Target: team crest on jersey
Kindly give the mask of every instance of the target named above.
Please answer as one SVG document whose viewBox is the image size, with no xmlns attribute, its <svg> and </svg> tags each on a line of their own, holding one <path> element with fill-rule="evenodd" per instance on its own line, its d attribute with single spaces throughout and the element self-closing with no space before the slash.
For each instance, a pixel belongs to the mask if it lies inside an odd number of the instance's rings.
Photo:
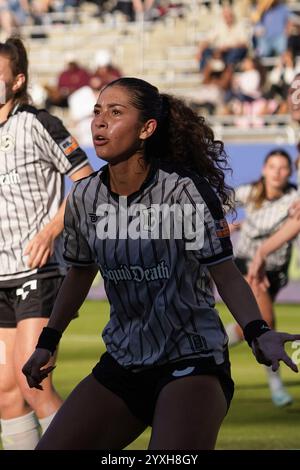
<svg viewBox="0 0 300 470">
<path fill-rule="evenodd" d="M 9 134 L 5 134 L 7 135 L 2 135 L 0 138 L 0 151 L 7 153 L 12 151 L 14 149 L 15 145 L 15 140 L 13 136 Z"/>
<path fill-rule="evenodd" d="M 215 220 L 216 236 L 219 238 L 225 238 L 230 236 L 230 233 L 228 224 L 226 220 L 226 219 Z"/>
<path fill-rule="evenodd" d="M 62 141 L 59 145 L 62 151 L 63 151 L 66 156 L 68 156 L 79 147 L 79 145 L 75 138 L 73 136 L 69 135 L 67 138 Z"/>
</svg>

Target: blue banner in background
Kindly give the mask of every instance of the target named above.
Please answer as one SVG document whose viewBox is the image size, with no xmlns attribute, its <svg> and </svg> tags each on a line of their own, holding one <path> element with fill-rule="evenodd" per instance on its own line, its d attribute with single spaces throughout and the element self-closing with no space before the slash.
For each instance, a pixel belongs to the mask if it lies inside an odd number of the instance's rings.
<svg viewBox="0 0 300 470">
<path fill-rule="evenodd" d="M 232 169 L 232 177 L 228 171 L 227 178 L 227 182 L 234 187 L 235 187 L 241 184 L 250 182 L 258 178 L 260 175 L 261 168 L 265 157 L 269 151 L 279 147 L 280 146 L 269 144 L 235 144 L 224 146 L 229 157 L 229 164 Z M 84 148 L 84 150 L 87 154 L 91 164 L 95 171 L 100 169 L 106 163 L 96 156 L 94 148 Z M 291 145 L 282 145 L 280 147 L 287 151 L 291 156 L 294 161 L 297 155 L 295 146 Z M 68 192 L 72 183 L 67 179 L 66 186 Z M 294 182 L 296 182 L 296 172 L 291 179 Z"/>
<path fill-rule="evenodd" d="M 283 144 L 282 146 L 269 144 L 233 144 L 224 146 L 229 157 L 229 165 L 232 169 L 232 175 L 228 173 L 226 179 L 231 186 L 235 187 L 241 184 L 252 182 L 260 177 L 262 167 L 264 159 L 268 152 L 276 148 L 282 148 L 290 154 L 293 160 L 295 160 L 297 153 L 295 146 Z M 294 249 L 290 270 L 290 283 L 280 293 L 278 297 L 278 302 L 300 302 L 300 291 L 299 287 L 300 277 L 300 270 L 298 258 L 298 250 Z M 89 295 L 89 298 L 101 299 L 105 298 L 105 294 L 102 280 L 97 276 Z M 89 158 L 90 163 L 96 172 L 106 163 L 97 157 L 93 148 L 84 148 Z M 67 178 L 66 183 L 66 191 L 68 192 L 71 186 L 71 182 Z M 296 171 L 294 171 L 290 181 L 296 183 Z M 238 211 L 238 219 L 243 218 L 243 211 Z M 216 300 L 220 300 L 218 296 Z"/>
</svg>

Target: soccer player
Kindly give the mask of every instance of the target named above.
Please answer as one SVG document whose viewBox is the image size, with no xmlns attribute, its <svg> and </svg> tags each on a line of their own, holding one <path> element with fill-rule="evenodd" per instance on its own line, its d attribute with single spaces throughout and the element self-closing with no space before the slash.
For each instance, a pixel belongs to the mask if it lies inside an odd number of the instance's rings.
<svg viewBox="0 0 300 470">
<path fill-rule="evenodd" d="M 259 246 L 284 223 L 288 217 L 290 205 L 298 198 L 297 188 L 288 181 L 292 171 L 292 162 L 289 154 L 282 149 L 278 148 L 269 152 L 265 158 L 260 179 L 250 184 L 243 185 L 237 188 L 235 193 L 236 205 L 244 207 L 246 211 L 246 215 L 240 226 L 240 234 L 235 253 L 235 262 L 243 275 L 247 278 L 248 269 L 254 255 Z M 291 256 L 291 242 L 285 244 L 268 258 L 266 267 L 269 284 L 268 290 L 259 289 L 255 291 L 257 301 L 263 317 L 271 328 L 275 328 L 275 318 L 273 305 L 278 293 L 288 283 L 288 268 Z M 278 407 L 292 403 L 292 399 L 285 389 L 282 382 L 278 371 L 273 371 L 270 367 L 266 368 L 272 401 Z M 229 337 L 229 345 L 238 344 L 243 338 L 243 333 L 239 325 L 234 323 L 227 325 L 226 330 Z"/>
<path fill-rule="evenodd" d="M 59 293 L 47 327 L 43 329 L 35 351 L 22 369 L 31 387 L 38 388 L 51 369 L 47 365 L 54 353 L 62 333 L 85 298 L 98 268 L 101 270 L 110 304 L 110 319 L 102 334 L 107 350 L 88 376 L 73 391 L 61 407 L 36 449 L 120 449 L 132 442 L 149 425 L 153 425 L 149 449 L 213 449 L 220 426 L 227 412 L 233 393 L 225 330 L 214 307 L 210 275 L 214 280 L 222 297 L 240 325 L 258 361 L 271 365 L 276 370 L 281 359 L 296 372 L 296 367 L 284 351 L 283 343 L 300 337 L 272 331 L 262 318 L 250 288 L 234 264 L 228 227 L 221 206 L 230 202 L 230 191 L 224 183 L 222 165 L 227 163 L 222 142 L 214 140 L 213 132 L 197 114 L 175 97 L 160 93 L 154 86 L 138 78 L 121 78 L 109 84 L 100 93 L 93 113 L 92 132 L 96 154 L 108 162 L 104 168 L 76 184 L 69 197 L 65 215 L 65 257 L 72 265 Z"/>
<path fill-rule="evenodd" d="M 45 111 L 40 111 L 30 105 L 27 92 L 28 80 L 28 64 L 26 51 L 20 39 L 10 38 L 4 43 L 0 43 L 0 206 L 1 213 L 0 230 L 0 405 L 2 446 L 5 450 L 34 449 L 39 439 L 39 424 L 44 431 L 61 404 L 61 399 L 54 389 L 49 375 L 45 384 L 43 393 L 29 388 L 20 368 L 29 356 L 43 327 L 47 324 L 55 298 L 66 272 L 65 264 L 62 258 L 62 241 L 60 235 L 63 229 L 64 201 L 64 175 L 68 175 L 74 181 L 92 172 L 85 154 L 59 120 Z"/>
</svg>

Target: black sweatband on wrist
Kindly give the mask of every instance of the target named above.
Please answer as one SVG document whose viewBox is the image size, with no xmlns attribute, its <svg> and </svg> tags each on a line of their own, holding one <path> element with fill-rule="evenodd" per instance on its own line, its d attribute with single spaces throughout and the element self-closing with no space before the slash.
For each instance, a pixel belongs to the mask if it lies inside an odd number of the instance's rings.
<svg viewBox="0 0 300 470">
<path fill-rule="evenodd" d="M 244 327 L 244 328 L 243 332 L 245 340 L 247 341 L 250 347 L 252 346 L 252 342 L 254 339 L 271 330 L 267 323 L 263 320 L 255 320 L 250 322 Z"/>
<path fill-rule="evenodd" d="M 36 346 L 36 348 L 41 348 L 49 350 L 51 353 L 53 355 L 60 340 L 62 335 L 62 333 L 55 329 L 48 327 L 44 327 L 39 337 L 38 342 Z"/>
</svg>

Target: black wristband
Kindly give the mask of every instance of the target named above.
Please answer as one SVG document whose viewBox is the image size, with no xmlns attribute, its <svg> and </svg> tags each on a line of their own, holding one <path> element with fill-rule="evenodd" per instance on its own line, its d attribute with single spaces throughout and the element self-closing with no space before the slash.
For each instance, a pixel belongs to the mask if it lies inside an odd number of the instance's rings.
<svg viewBox="0 0 300 470">
<path fill-rule="evenodd" d="M 41 348 L 49 350 L 51 353 L 53 355 L 60 340 L 62 335 L 62 333 L 55 329 L 48 327 L 44 327 L 39 337 L 38 342 L 36 346 L 36 348 Z"/>
<path fill-rule="evenodd" d="M 243 331 L 244 337 L 245 339 L 248 343 L 250 347 L 252 346 L 252 342 L 254 339 L 271 330 L 267 323 L 263 320 L 256 320 L 249 322 L 245 327 Z"/>
</svg>

